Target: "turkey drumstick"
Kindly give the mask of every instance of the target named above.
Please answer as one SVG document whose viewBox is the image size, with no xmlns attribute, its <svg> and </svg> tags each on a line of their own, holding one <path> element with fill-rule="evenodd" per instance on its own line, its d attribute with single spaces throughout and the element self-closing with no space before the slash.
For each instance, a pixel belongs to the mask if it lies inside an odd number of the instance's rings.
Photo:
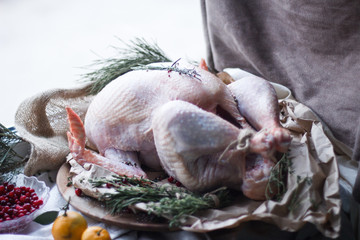
<svg viewBox="0 0 360 240">
<path fill-rule="evenodd" d="M 279 116 L 280 115 L 278 101 L 276 93 L 272 85 L 264 79 L 254 76 L 250 76 L 239 79 L 228 85 L 228 87 L 236 100 L 240 112 L 253 127 L 265 135 L 262 139 L 268 139 L 269 142 L 273 141 L 274 146 L 277 151 L 286 152 L 290 144 L 291 139 L 289 131 L 280 125 Z"/>
</svg>

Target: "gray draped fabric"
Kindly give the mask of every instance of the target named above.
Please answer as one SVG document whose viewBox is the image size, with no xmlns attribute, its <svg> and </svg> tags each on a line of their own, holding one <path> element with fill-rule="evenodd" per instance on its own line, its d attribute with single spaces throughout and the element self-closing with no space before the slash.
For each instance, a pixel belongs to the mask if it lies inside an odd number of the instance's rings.
<svg viewBox="0 0 360 240">
<path fill-rule="evenodd" d="M 237 67 L 262 77 L 270 81 L 282 84 L 290 88 L 296 99 L 311 108 L 325 123 L 331 130 L 336 138 L 354 150 L 353 158 L 360 161 L 360 0 L 317 0 L 313 1 L 301 0 L 201 0 L 202 10 L 208 57 L 207 61 L 210 68 L 217 71 L 230 67 Z M 354 197 L 360 200 L 360 178 L 358 174 L 358 179 L 354 189 Z"/>
</svg>

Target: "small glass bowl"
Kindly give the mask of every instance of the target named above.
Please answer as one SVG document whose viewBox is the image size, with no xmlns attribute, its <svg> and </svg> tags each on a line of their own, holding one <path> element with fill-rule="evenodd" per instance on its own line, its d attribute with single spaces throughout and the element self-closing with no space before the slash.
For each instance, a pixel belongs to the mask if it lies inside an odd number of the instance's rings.
<svg viewBox="0 0 360 240">
<path fill-rule="evenodd" d="M 43 204 L 39 206 L 39 208 L 34 211 L 30 214 L 11 220 L 0 222 L 0 233 L 15 233 L 23 230 L 39 215 L 40 211 L 49 199 L 49 194 L 50 190 L 43 181 L 39 181 L 36 177 L 28 177 L 22 174 L 19 174 L 13 178 L 10 182 L 11 183 L 18 187 L 24 186 L 29 187 L 34 189 L 38 197 L 43 200 Z"/>
</svg>

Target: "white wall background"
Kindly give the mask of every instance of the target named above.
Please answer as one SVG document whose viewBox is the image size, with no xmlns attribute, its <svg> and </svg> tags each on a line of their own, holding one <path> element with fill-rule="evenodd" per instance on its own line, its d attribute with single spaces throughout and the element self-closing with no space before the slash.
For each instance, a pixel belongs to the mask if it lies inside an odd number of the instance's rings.
<svg viewBox="0 0 360 240">
<path fill-rule="evenodd" d="M 8 127 L 13 125 L 15 112 L 19 104 L 27 98 L 48 89 L 73 87 L 79 84 L 80 75 L 89 72 L 85 67 L 92 63 L 96 59 L 114 56 L 115 52 L 111 46 L 121 47 L 122 43 L 117 38 L 128 41 L 140 36 L 151 42 L 156 42 L 173 61 L 180 57 L 198 60 L 206 55 L 205 50 L 201 17 L 200 2 L 195 0 L 72 0 L 0 0 L 0 122 Z"/>
</svg>

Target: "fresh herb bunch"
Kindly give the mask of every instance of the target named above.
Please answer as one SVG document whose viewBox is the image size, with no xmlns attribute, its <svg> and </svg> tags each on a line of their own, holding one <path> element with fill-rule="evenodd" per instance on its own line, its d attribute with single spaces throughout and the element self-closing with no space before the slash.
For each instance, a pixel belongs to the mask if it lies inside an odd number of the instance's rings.
<svg viewBox="0 0 360 240">
<path fill-rule="evenodd" d="M 287 153 L 284 153 L 281 158 L 272 169 L 270 173 L 270 175 L 268 183 L 266 187 L 265 195 L 267 200 L 276 199 L 274 200 L 280 201 L 282 198 L 287 189 L 286 184 L 286 179 L 287 173 L 293 174 L 294 170 L 292 168 L 292 163 L 290 158 L 289 158 Z"/>
<path fill-rule="evenodd" d="M 90 183 L 92 183 L 94 187 L 113 187 L 117 191 L 114 193 L 106 193 L 98 200 L 105 201 L 106 206 L 110 209 L 112 214 L 120 213 L 128 207 L 137 203 L 145 203 L 149 214 L 153 214 L 157 216 L 165 216 L 170 218 L 169 225 L 171 227 L 176 227 L 182 224 L 186 218 L 201 210 L 212 208 L 219 208 L 225 206 L 230 203 L 230 195 L 228 189 L 224 188 L 219 189 L 216 191 L 202 195 L 199 195 L 180 187 L 173 186 L 168 184 L 160 185 L 150 180 L 144 179 L 129 178 L 125 176 L 112 176 L 115 178 L 110 180 L 102 178 L 100 179 L 89 179 Z"/>
<path fill-rule="evenodd" d="M 169 227 L 175 227 L 181 225 L 187 217 L 192 215 L 199 211 L 214 208 L 218 208 L 226 206 L 231 203 L 229 191 L 227 188 L 221 188 L 211 193 L 201 195 L 197 195 L 193 193 L 189 192 L 182 195 L 178 194 L 174 197 L 175 196 L 170 196 L 164 197 L 157 202 L 158 203 L 152 202 L 147 205 L 149 213 L 153 213 L 158 216 L 172 216 L 172 217 L 169 223 Z"/>
<path fill-rule="evenodd" d="M 97 179 L 89 179 L 89 182 L 95 187 L 100 187 L 106 185 L 104 186 L 111 187 L 129 186 L 133 185 L 134 186 L 146 186 L 154 183 L 154 182 L 148 179 L 143 178 L 131 177 L 116 175 L 112 175 L 112 179 L 103 179 L 105 178 Z"/>
<path fill-rule="evenodd" d="M 90 90 L 90 94 L 96 94 L 102 90 L 105 86 L 113 80 L 122 75 L 130 71 L 135 67 L 144 66 L 151 63 L 162 62 L 169 62 L 171 61 L 159 47 L 156 43 L 151 44 L 141 38 L 137 38 L 126 45 L 125 49 L 124 48 L 113 47 L 118 53 L 120 57 L 100 60 L 95 61 L 91 66 L 95 66 L 99 68 L 92 72 L 83 75 L 84 80 L 92 83 Z"/>
<path fill-rule="evenodd" d="M 19 143 L 24 141 L 18 135 L 9 129 L 4 126 L 5 125 L 0 124 L 0 174 L 1 174 L 0 178 L 0 182 L 10 181 L 11 177 L 18 173 L 22 172 L 22 170 L 25 164 L 26 160 L 15 152 L 13 148 Z"/>
</svg>

